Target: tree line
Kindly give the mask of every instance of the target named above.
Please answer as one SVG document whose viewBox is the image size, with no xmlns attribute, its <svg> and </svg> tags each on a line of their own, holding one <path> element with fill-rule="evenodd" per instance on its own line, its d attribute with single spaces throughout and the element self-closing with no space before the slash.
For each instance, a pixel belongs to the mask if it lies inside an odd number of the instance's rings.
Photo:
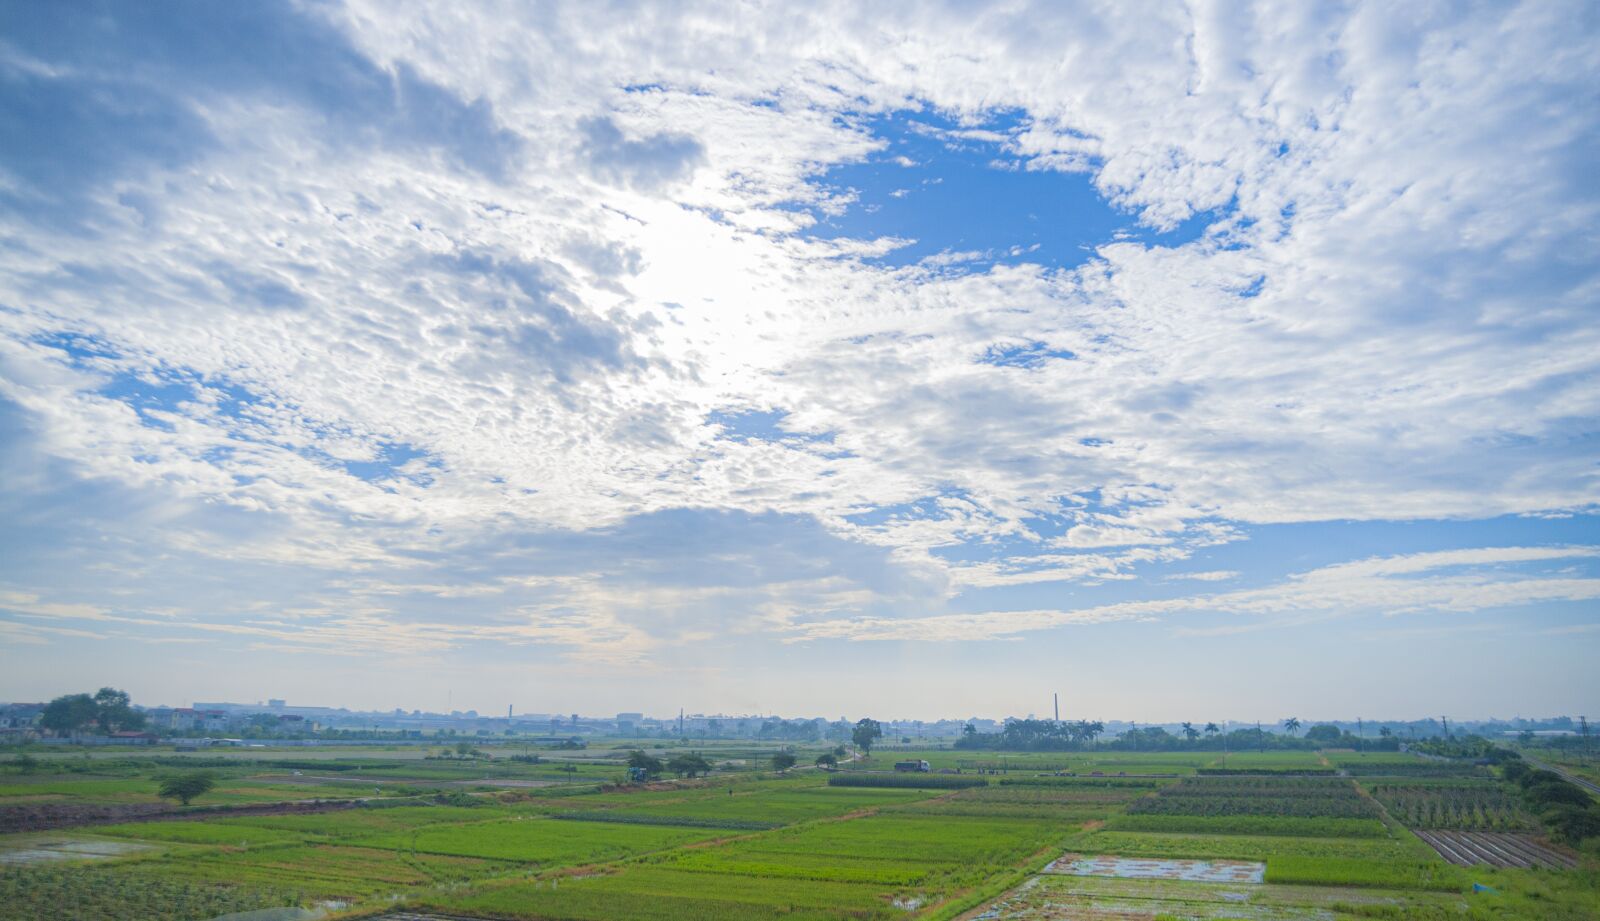
<svg viewBox="0 0 1600 921">
<path fill-rule="evenodd" d="M 62 734 L 83 733 L 93 731 L 102 734 L 143 729 L 146 724 L 146 715 L 133 709 L 130 696 L 126 691 L 109 687 L 103 687 L 93 695 L 86 693 L 65 695 L 55 698 L 46 705 L 41 715 L 41 727 Z"/>
<path fill-rule="evenodd" d="M 1258 726 L 1225 731 L 1213 721 L 1198 727 L 1194 722 L 1182 722 L 1178 734 L 1161 727 L 1133 728 L 1108 739 L 1100 740 L 1106 729 L 1101 721 L 1061 721 L 1045 719 L 1009 720 L 999 732 L 984 734 L 968 723 L 954 746 L 959 749 L 1018 751 L 1069 751 L 1095 749 L 1118 751 L 1150 751 L 1310 750 L 1319 748 L 1336 747 L 1376 751 L 1398 751 L 1399 739 L 1386 727 L 1381 727 L 1377 738 L 1354 735 L 1332 724 L 1313 725 L 1302 738 L 1297 734 L 1302 722 L 1292 717 L 1283 722 L 1286 734 L 1271 733 Z"/>
</svg>

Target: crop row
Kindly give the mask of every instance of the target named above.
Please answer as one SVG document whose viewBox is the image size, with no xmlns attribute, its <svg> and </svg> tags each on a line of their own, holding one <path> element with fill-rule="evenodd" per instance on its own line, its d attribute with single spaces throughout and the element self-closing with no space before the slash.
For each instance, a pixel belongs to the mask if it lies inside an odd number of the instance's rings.
<svg viewBox="0 0 1600 921">
<path fill-rule="evenodd" d="M 1170 781 L 1140 778 L 1096 777 L 1043 775 L 1041 776 L 1010 776 L 999 779 L 998 784 L 1002 786 L 1028 786 L 1082 788 L 1093 787 L 1119 789 L 1155 789 Z"/>
<path fill-rule="evenodd" d="M 1375 804 L 1362 796 L 1351 781 L 1341 778 L 1308 777 L 1213 776 L 1188 778 L 1131 804 L 1127 811 L 1133 815 L 1210 816 L 1267 816 L 1349 818 L 1375 817 L 1378 813 Z"/>
<path fill-rule="evenodd" d="M 862 773 L 837 773 L 828 777 L 828 786 L 833 787 L 865 787 L 939 789 L 962 789 L 988 785 L 987 779 L 973 776 L 907 773 L 899 774 Z"/>
<path fill-rule="evenodd" d="M 1384 837 L 1340 838 L 1303 836 L 1157 832 L 1153 831 L 1130 832 L 1110 827 L 1078 834 L 1065 841 L 1066 850 L 1089 854 L 1113 854 L 1130 857 L 1207 859 L 1263 860 L 1273 857 L 1290 856 L 1371 860 L 1415 860 L 1427 858 L 1428 852 L 1411 841 Z"/>
<path fill-rule="evenodd" d="M 74 919 L 78 921 L 117 921 L 134 917 L 145 921 L 180 921 L 297 904 L 301 894 L 284 890 L 212 884 L 123 873 L 107 868 L 13 867 L 0 864 L 0 921 L 34 921 L 45 918 Z"/>
<path fill-rule="evenodd" d="M 861 921 L 885 921 L 906 916 L 882 897 L 883 886 L 862 883 L 691 872 L 668 867 L 632 866 L 623 872 L 557 880 L 522 882 L 490 887 L 468 896 L 421 902 L 422 906 L 503 917 L 531 917 L 610 921 L 623 917 L 635 921 L 673 921 L 687 917 L 709 921 L 806 921 L 847 917 Z"/>
<path fill-rule="evenodd" d="M 1335 799 L 1320 797 L 1294 797 L 1158 796 L 1137 801 L 1128 808 L 1129 814 L 1200 816 L 1275 816 L 1353 818 L 1374 817 L 1378 814 L 1375 806 L 1368 801 L 1360 799 Z"/>
<path fill-rule="evenodd" d="M 1286 836 L 1372 838 L 1387 836 L 1384 824 L 1374 818 L 1300 817 L 1285 815 L 1211 815 L 1124 814 L 1113 817 L 1108 824 L 1109 828 L 1124 831 L 1175 832 L 1224 835 Z"/>
<path fill-rule="evenodd" d="M 1165 792 L 1173 795 L 1196 796 L 1211 793 L 1242 796 L 1249 795 L 1277 796 L 1318 795 L 1355 798 L 1360 795 L 1348 778 L 1296 775 L 1253 775 L 1198 776 L 1185 779 L 1176 785 L 1166 788 Z"/>
<path fill-rule="evenodd" d="M 579 811 L 554 814 L 551 818 L 561 820 L 624 824 L 740 830 L 768 830 L 781 827 L 782 823 L 729 819 L 630 813 L 612 810 Z"/>
<path fill-rule="evenodd" d="M 1359 777 L 1395 777 L 1448 778 L 1489 777 L 1487 770 L 1471 763 L 1414 761 L 1401 763 L 1344 763 L 1343 768 L 1349 775 Z"/>
<path fill-rule="evenodd" d="M 1462 787 L 1383 786 L 1372 787 L 1372 793 L 1395 818 L 1412 828 L 1488 831 L 1516 830 L 1531 827 L 1530 820 L 1511 798 L 1498 788 L 1478 786 Z"/>
<path fill-rule="evenodd" d="M 1439 861 L 1371 860 L 1336 858 L 1286 856 L 1267 859 L 1266 879 L 1268 883 L 1370 887 L 1450 891 L 1461 890 L 1466 880 L 1457 868 Z"/>
</svg>

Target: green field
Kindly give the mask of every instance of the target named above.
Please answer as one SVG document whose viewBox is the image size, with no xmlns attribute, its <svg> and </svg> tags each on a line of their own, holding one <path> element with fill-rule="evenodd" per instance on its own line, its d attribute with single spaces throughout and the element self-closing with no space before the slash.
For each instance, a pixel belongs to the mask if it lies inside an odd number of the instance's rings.
<svg viewBox="0 0 1600 921">
<path fill-rule="evenodd" d="M 619 770 L 615 752 L 594 753 L 560 785 L 499 785 L 495 781 L 537 779 L 547 764 L 430 762 L 411 752 L 343 753 L 335 759 L 277 752 L 196 760 L 217 777 L 217 789 L 175 815 L 0 837 L 0 921 L 53 917 L 45 906 L 71 906 L 71 917 L 100 921 L 129 917 L 200 921 L 231 911 L 338 899 L 349 917 L 375 917 L 399 904 L 461 916 L 513 919 L 801 919 L 954 918 L 992 903 L 1029 912 L 1053 904 L 1141 917 L 1230 917 L 1228 905 L 1247 903 L 1257 919 L 1392 917 L 1569 918 L 1596 893 L 1594 862 L 1570 872 L 1462 869 L 1440 860 L 1408 827 L 1495 828 L 1521 816 L 1512 790 L 1479 767 L 1399 756 L 1329 752 L 1205 753 L 1009 753 L 925 750 L 880 754 L 840 772 L 731 770 L 702 779 L 626 787 L 592 779 Z M 48 760 L 29 774 L 0 774 L 0 808 L 152 808 L 158 780 L 186 764 L 167 756 Z M 1264 862 L 1266 881 L 1219 900 L 1217 883 L 1036 875 L 1063 853 L 1171 860 L 1239 860 Z M 248 814 L 251 805 L 358 796 L 368 801 L 340 810 Z M 927 758 L 935 774 L 896 774 L 891 763 L 902 757 Z M 1499 902 L 1469 895 L 1472 882 L 1494 879 Z M 1347 769 L 1358 778 L 1294 773 Z"/>
</svg>

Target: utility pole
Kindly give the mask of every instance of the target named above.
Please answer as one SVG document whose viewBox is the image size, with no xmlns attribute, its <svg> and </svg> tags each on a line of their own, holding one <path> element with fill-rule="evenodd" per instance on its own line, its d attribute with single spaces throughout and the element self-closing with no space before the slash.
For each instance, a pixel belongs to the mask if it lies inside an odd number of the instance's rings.
<svg viewBox="0 0 1600 921">
<path fill-rule="evenodd" d="M 1054 723 L 1060 723 L 1059 702 L 1059 697 L 1058 693 L 1053 693 L 1054 715 Z"/>
<path fill-rule="evenodd" d="M 1585 716 L 1579 716 L 1580 729 L 1580 733 L 1582 740 L 1582 747 L 1586 758 L 1592 757 L 1589 727 Z"/>
</svg>

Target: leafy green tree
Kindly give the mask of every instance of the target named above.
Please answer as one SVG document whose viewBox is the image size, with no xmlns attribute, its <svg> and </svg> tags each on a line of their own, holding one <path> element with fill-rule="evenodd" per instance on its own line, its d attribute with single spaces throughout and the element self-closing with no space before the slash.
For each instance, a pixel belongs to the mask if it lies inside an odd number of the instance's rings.
<svg viewBox="0 0 1600 921">
<path fill-rule="evenodd" d="M 1200 733 L 1195 728 L 1191 722 L 1186 721 L 1181 723 L 1181 731 L 1186 740 L 1192 743 L 1197 739 Z"/>
<path fill-rule="evenodd" d="M 212 790 L 215 785 L 214 777 L 204 772 L 191 772 L 166 778 L 161 782 L 158 793 L 162 798 L 177 799 L 186 807 L 192 800 Z"/>
<path fill-rule="evenodd" d="M 1283 721 L 1283 725 L 1285 729 L 1291 736 L 1296 735 L 1301 725 L 1301 721 L 1295 717 L 1291 717 Z"/>
<path fill-rule="evenodd" d="M 872 746 L 883 735 L 881 727 L 878 721 L 868 718 L 862 718 L 854 726 L 851 737 L 855 745 L 863 751 L 869 754 Z"/>
<path fill-rule="evenodd" d="M 678 753 L 668 759 L 666 763 L 666 769 L 682 777 L 692 778 L 699 774 L 707 774 L 712 770 L 712 766 L 700 753 Z"/>
<path fill-rule="evenodd" d="M 841 759 L 847 756 L 848 753 L 846 749 L 843 745 L 839 745 L 834 748 L 832 752 L 836 759 Z"/>
<path fill-rule="evenodd" d="M 1600 808 L 1592 805 L 1560 804 L 1541 812 L 1541 817 L 1545 824 L 1552 829 L 1556 838 L 1570 844 L 1577 845 L 1585 839 L 1600 836 Z"/>
<path fill-rule="evenodd" d="M 1326 745 L 1337 743 L 1343 738 L 1344 734 L 1338 727 L 1331 724 L 1320 724 L 1312 727 L 1307 732 L 1306 739 Z"/>
<path fill-rule="evenodd" d="M 663 762 L 641 750 L 634 750 L 628 755 L 627 766 L 640 770 L 646 777 L 651 778 L 659 777 L 665 769 Z"/>
<path fill-rule="evenodd" d="M 1203 730 L 1208 738 L 1216 735 L 1221 732 L 1220 726 L 1213 722 L 1207 722 Z"/>
<path fill-rule="evenodd" d="M 824 753 L 816 758 L 814 763 L 819 768 L 826 770 L 832 770 L 838 767 L 838 757 L 831 753 Z"/>
<path fill-rule="evenodd" d="M 96 708 L 95 720 L 103 731 L 107 733 L 122 730 L 135 730 L 142 729 L 146 722 L 145 715 L 133 709 L 130 696 L 126 691 L 109 687 L 103 687 L 93 696 Z"/>
<path fill-rule="evenodd" d="M 43 710 L 41 721 L 42 727 L 60 733 L 67 733 L 81 731 L 95 723 L 98 711 L 94 698 L 87 694 L 81 693 L 58 697 L 48 703 Z"/>
<path fill-rule="evenodd" d="M 777 752 L 772 757 L 772 762 L 774 770 L 778 772 L 783 772 L 793 767 L 797 762 L 796 756 L 790 752 Z"/>
</svg>

